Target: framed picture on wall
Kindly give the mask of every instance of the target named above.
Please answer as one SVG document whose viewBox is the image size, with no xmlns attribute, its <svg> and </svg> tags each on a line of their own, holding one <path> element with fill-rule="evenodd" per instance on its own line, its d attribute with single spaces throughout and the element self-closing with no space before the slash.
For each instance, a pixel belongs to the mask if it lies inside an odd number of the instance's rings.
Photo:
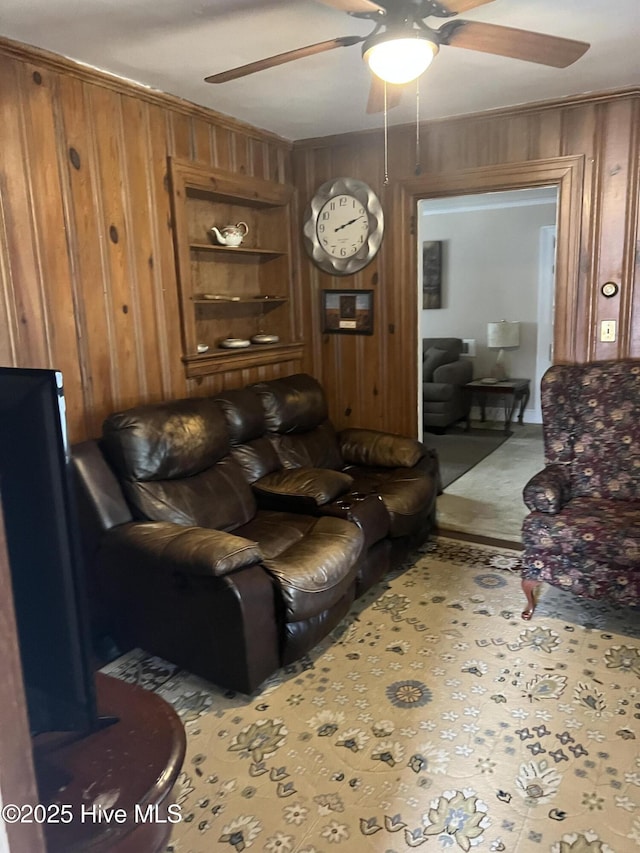
<svg viewBox="0 0 640 853">
<path fill-rule="evenodd" d="M 369 334 L 373 334 L 373 290 L 323 290 L 322 295 L 322 313 L 323 333 Z"/>
<path fill-rule="evenodd" d="M 423 283 L 423 309 L 440 309 L 442 305 L 442 241 L 424 241 L 422 249 Z"/>
</svg>

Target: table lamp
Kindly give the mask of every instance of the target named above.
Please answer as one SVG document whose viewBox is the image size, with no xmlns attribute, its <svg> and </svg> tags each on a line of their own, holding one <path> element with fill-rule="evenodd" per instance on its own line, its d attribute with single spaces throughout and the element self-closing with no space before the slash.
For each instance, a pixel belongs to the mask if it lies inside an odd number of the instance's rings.
<svg viewBox="0 0 640 853">
<path fill-rule="evenodd" d="M 504 363 L 504 351 L 518 348 L 520 344 L 520 323 L 502 320 L 495 322 L 489 322 L 487 325 L 487 345 L 489 349 L 495 349 L 499 350 L 492 373 L 492 377 L 499 381 L 503 380 L 507 378 Z"/>
</svg>

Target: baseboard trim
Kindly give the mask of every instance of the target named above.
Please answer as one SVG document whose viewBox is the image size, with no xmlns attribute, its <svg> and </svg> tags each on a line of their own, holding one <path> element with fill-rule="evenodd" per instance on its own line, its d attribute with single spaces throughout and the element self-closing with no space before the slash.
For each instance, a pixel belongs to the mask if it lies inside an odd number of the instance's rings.
<svg viewBox="0 0 640 853">
<path fill-rule="evenodd" d="M 465 532 L 438 526 L 434 529 L 435 535 L 468 542 L 473 542 L 494 547 L 499 547 L 514 550 L 523 550 L 523 544 L 519 541 L 512 541 L 483 536 L 478 534 Z"/>
</svg>

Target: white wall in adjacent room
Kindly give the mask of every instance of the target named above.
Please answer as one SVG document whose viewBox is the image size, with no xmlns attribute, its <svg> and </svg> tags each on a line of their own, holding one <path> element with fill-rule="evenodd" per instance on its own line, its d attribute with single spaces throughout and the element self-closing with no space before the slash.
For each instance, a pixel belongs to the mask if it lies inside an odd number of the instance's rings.
<svg viewBox="0 0 640 853">
<path fill-rule="evenodd" d="M 503 319 L 520 322 L 520 348 L 504 353 L 508 376 L 531 379 L 532 394 L 525 415 L 525 421 L 539 422 L 538 388 L 536 382 L 541 228 L 556 224 L 557 187 L 545 187 L 444 198 L 426 199 L 419 202 L 419 222 L 418 237 L 419 299 L 422 299 L 422 271 L 421 252 L 423 241 L 442 241 L 442 308 L 420 311 L 419 339 L 430 337 L 456 337 L 475 340 L 474 378 L 489 376 L 498 352 L 487 349 L 487 323 Z"/>
</svg>

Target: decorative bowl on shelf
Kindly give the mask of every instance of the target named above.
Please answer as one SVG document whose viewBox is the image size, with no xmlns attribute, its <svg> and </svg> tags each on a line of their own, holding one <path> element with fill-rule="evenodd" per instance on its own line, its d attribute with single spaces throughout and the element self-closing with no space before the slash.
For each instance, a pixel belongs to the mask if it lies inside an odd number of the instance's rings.
<svg viewBox="0 0 640 853">
<path fill-rule="evenodd" d="M 195 298 L 207 300 L 223 302 L 236 301 L 240 301 L 240 296 L 232 296 L 224 294 L 203 293 L 201 294 L 197 294 Z"/>
<path fill-rule="evenodd" d="M 221 341 L 219 347 L 233 349 L 244 348 L 250 346 L 251 341 L 247 339 L 235 338 L 228 338 Z"/>
<path fill-rule="evenodd" d="M 274 334 L 269 334 L 259 333 L 251 337 L 251 343 L 256 344 L 273 344 L 279 342 L 279 336 Z"/>
<path fill-rule="evenodd" d="M 198 343 L 196 348 L 198 354 L 203 354 L 207 352 L 208 352 L 209 348 L 208 344 L 202 343 Z"/>
</svg>

